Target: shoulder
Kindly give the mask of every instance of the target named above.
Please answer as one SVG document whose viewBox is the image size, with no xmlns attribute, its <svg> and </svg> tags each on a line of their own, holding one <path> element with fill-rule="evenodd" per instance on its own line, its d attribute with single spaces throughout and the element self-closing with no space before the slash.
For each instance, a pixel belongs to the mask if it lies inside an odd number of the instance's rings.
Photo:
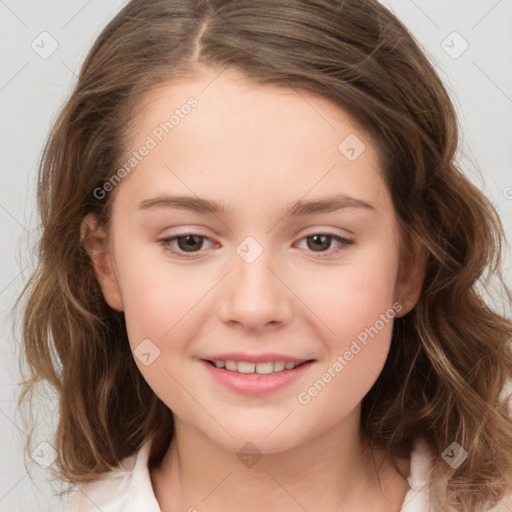
<svg viewBox="0 0 512 512">
<path fill-rule="evenodd" d="M 65 507 L 63 512 L 96 512 L 100 510 L 104 512 L 127 512 L 143 510 L 147 512 L 161 512 L 153 492 L 150 476 L 147 464 L 151 445 L 150 441 L 146 441 L 141 447 L 137 453 L 123 460 L 119 466 L 104 475 L 101 479 L 81 485 Z"/>
<path fill-rule="evenodd" d="M 504 492 L 504 494 L 498 502 L 489 512 L 508 512 L 512 511 L 512 472 L 507 475 L 507 479 L 508 485 Z"/>
<path fill-rule="evenodd" d="M 512 509 L 512 494 L 508 493 L 491 509 L 490 508 L 489 512 L 510 512 Z"/>
<path fill-rule="evenodd" d="M 410 457 L 410 468 L 407 480 L 409 488 L 401 508 L 401 512 L 430 512 L 430 475 L 433 465 L 433 454 L 425 439 L 419 436 L 415 441 Z"/>
<path fill-rule="evenodd" d="M 407 479 L 410 488 L 407 493 L 400 512 L 431 512 L 430 488 L 431 478 L 431 472 L 434 461 L 434 454 L 425 439 L 421 437 L 416 439 L 411 453 L 410 462 L 410 473 Z M 502 497 L 488 512 L 512 512 L 512 474 L 508 479 L 509 484 Z"/>
</svg>

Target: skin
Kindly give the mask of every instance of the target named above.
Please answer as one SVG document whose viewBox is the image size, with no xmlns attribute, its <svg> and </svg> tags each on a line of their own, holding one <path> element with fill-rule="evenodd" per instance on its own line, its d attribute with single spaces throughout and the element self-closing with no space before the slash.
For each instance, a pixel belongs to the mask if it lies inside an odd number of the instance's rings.
<svg viewBox="0 0 512 512">
<path fill-rule="evenodd" d="M 398 267 L 400 234 L 392 200 L 381 173 L 379 159 L 371 140 L 340 107 L 314 94 L 252 84 L 237 72 L 229 69 L 220 73 L 205 69 L 194 78 L 166 84 L 146 94 L 135 120 L 131 148 L 139 148 L 155 127 L 192 95 L 200 102 L 115 188 L 111 229 L 108 234 L 88 215 L 81 228 L 107 303 L 116 310 L 124 311 L 132 351 L 146 338 L 160 350 L 160 355 L 146 367 L 137 356 L 135 361 L 152 389 L 175 414 L 176 436 L 160 466 L 150 471 L 155 494 L 163 512 L 178 510 L 225 511 L 295 510 L 356 512 L 368 508 L 382 512 L 399 510 L 408 487 L 381 451 L 373 453 L 377 467 L 384 461 L 379 475 L 374 468 L 370 451 L 360 436 L 361 401 L 377 379 L 387 358 L 391 340 L 392 322 L 387 323 L 323 390 L 306 405 L 299 403 L 297 395 L 310 387 L 365 328 L 371 326 L 398 301 L 402 316 L 418 301 L 423 275 L 419 257 Z M 262 397 L 248 396 L 232 390 L 213 380 L 198 359 L 206 355 L 232 351 L 254 353 L 278 352 L 316 361 L 300 378 L 284 388 Z M 371 208 L 351 208 L 293 218 L 282 216 L 293 201 L 319 199 L 336 193 L 367 201 Z M 225 206 L 228 212 L 214 215 L 166 207 L 138 208 L 142 201 L 172 194 L 211 199 Z M 367 147 L 352 163 L 338 149 L 339 143 L 354 133 Z M 176 240 L 164 248 L 158 240 L 188 233 L 200 235 L 195 253 L 186 253 Z M 264 252 L 250 264 L 235 251 L 247 236 L 253 237 Z M 242 464 L 236 454 L 249 441 L 264 455 L 252 468 Z M 328 232 L 354 241 L 347 246 L 333 239 L 318 247 L 309 237 Z M 399 461 L 401 472 L 410 474 L 407 459 Z M 178 258 L 178 251 L 191 259 Z"/>
</svg>

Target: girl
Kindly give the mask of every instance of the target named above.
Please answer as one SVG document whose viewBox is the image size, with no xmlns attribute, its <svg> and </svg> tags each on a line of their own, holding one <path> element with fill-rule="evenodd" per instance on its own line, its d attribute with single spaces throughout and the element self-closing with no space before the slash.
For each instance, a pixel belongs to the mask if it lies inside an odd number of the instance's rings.
<svg viewBox="0 0 512 512">
<path fill-rule="evenodd" d="M 511 323 L 486 305 L 477 286 L 486 268 L 498 273 L 502 227 L 490 203 L 454 166 L 458 128 L 452 103 L 433 68 L 403 25 L 376 0 L 303 0 L 291 2 L 268 0 L 132 0 L 102 32 L 84 63 L 76 87 L 56 123 L 44 152 L 39 179 L 39 208 L 44 228 L 38 268 L 25 288 L 24 347 L 29 369 L 22 400 L 39 380 L 48 380 L 60 397 L 60 415 L 55 441 L 59 479 L 82 485 L 65 511 L 301 511 L 511 511 L 512 421 L 505 385 L 512 375 Z"/>
</svg>

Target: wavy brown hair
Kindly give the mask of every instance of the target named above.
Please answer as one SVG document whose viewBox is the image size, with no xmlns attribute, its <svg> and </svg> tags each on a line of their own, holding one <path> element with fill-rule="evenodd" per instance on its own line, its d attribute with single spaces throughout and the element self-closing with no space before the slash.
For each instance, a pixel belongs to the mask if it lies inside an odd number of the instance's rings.
<svg viewBox="0 0 512 512">
<path fill-rule="evenodd" d="M 362 403 L 361 429 L 370 443 L 383 446 L 393 455 L 410 454 L 415 438 L 424 436 L 436 459 L 431 484 L 433 504 L 439 511 L 482 512 L 505 492 L 512 466 L 512 419 L 505 384 L 512 378 L 512 323 L 487 303 L 479 286 L 486 275 L 498 276 L 504 296 L 511 298 L 499 271 L 503 235 L 502 225 L 490 202 L 461 172 L 454 162 L 458 143 L 458 128 L 454 107 L 438 75 L 407 29 L 377 0 L 131 0 L 100 34 L 82 66 L 75 89 L 57 118 L 41 159 L 38 182 L 38 206 L 43 228 L 38 264 L 23 291 L 23 331 L 25 378 L 20 404 L 32 396 L 38 382 L 48 381 L 57 393 L 60 407 L 55 442 L 59 479 L 69 482 L 92 481 L 136 451 L 150 435 L 156 439 L 153 463 L 162 457 L 172 437 L 173 414 L 155 395 L 138 370 L 129 347 L 124 315 L 107 306 L 80 237 L 80 224 L 90 212 L 108 229 L 113 193 L 101 200 L 93 194 L 122 164 L 132 120 L 143 95 L 159 85 L 195 75 L 200 69 L 238 69 L 257 86 L 268 84 L 314 93 L 345 109 L 375 141 L 402 230 L 421 242 L 426 254 L 426 274 L 420 300 L 411 312 L 395 321 L 392 344 L 384 369 Z M 455 440 L 469 453 L 465 462 L 454 470 L 440 454 Z"/>
</svg>

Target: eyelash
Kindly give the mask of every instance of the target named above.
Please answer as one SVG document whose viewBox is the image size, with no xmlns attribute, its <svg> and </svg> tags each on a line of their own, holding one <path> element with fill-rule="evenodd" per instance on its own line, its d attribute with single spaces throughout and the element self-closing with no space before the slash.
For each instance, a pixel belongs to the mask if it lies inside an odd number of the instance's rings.
<svg viewBox="0 0 512 512">
<path fill-rule="evenodd" d="M 175 236 L 163 238 L 158 240 L 159 244 L 167 251 L 174 253 L 178 258 L 185 259 L 195 259 L 197 254 L 204 251 L 200 250 L 192 253 L 186 253 L 182 251 L 178 251 L 170 247 L 172 242 L 175 240 L 189 236 L 195 236 L 201 239 L 209 240 L 208 237 L 194 233 L 183 233 Z M 301 238 L 300 241 L 307 239 L 316 235 L 327 236 L 341 243 L 337 249 L 315 253 L 315 251 L 309 251 L 320 256 L 317 257 L 322 258 L 327 257 L 335 253 L 339 252 L 354 244 L 354 241 L 332 233 L 318 232 Z"/>
</svg>

